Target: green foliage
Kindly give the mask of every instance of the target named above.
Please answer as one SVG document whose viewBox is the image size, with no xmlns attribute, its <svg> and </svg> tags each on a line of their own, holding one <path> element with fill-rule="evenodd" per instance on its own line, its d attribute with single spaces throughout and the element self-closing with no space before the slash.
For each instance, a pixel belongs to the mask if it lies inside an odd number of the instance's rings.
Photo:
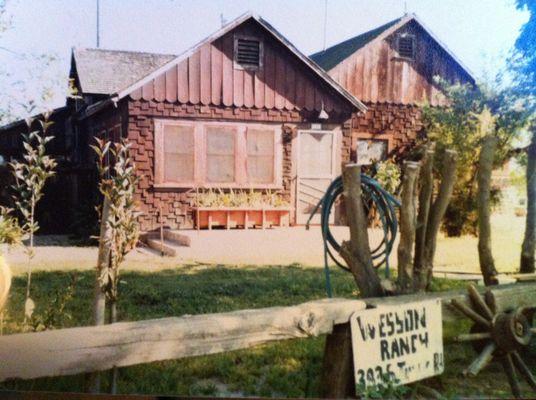
<svg viewBox="0 0 536 400">
<path fill-rule="evenodd" d="M 11 215 L 12 209 L 0 206 L 0 244 L 7 244 L 11 246 L 21 244 L 22 239 L 23 235 L 23 230 L 19 225 L 17 219 Z"/>
<path fill-rule="evenodd" d="M 203 207 L 261 207 L 285 207 L 289 205 L 288 200 L 281 194 L 275 191 L 269 190 L 264 192 L 251 189 L 248 191 L 241 189 L 235 190 L 231 189 L 227 192 L 218 188 L 217 190 L 209 189 L 203 192 L 198 192 L 196 196 L 198 206 Z"/>
<path fill-rule="evenodd" d="M 400 168 L 394 161 L 390 160 L 385 160 L 375 164 L 376 174 L 375 172 L 374 177 L 382 186 L 382 187 L 392 194 L 396 193 L 400 185 L 401 179 L 401 172 Z"/>
<path fill-rule="evenodd" d="M 127 321 L 238 310 L 242 309 L 292 305 L 311 300 L 326 298 L 323 270 L 316 268 L 298 266 L 206 266 L 176 265 L 170 270 L 148 273 L 128 271 L 122 274 L 125 285 L 121 287 L 121 301 L 118 306 L 123 319 Z M 244 396 L 301 397 L 319 397 L 321 393 L 321 379 L 324 344 L 324 336 L 302 339 L 280 341 L 250 349 L 164 362 L 158 362 L 122 368 L 119 375 L 118 390 L 124 394 L 164 394 L 184 396 L 200 394 L 234 397 Z M 484 369 L 476 379 L 466 379 L 461 386 L 459 372 L 469 364 L 475 356 L 474 350 L 468 345 L 451 344 L 445 341 L 446 370 L 444 374 L 422 382 L 444 394 L 448 391 L 455 398 L 472 396 L 495 397 L 500 391 L 509 394 L 508 384 L 500 367 Z M 61 318 L 53 324 L 55 328 L 91 325 L 90 309 L 94 287 L 94 271 L 79 272 L 72 299 L 65 304 L 64 312 L 73 318 Z M 84 374 L 22 381 L 16 380 L 0 383 L 0 389 L 46 391 L 81 392 L 85 383 Z M 34 296 L 37 304 L 47 304 L 68 287 L 73 279 L 70 272 L 36 272 L 34 278 Z M 21 309 L 25 283 L 21 277 L 15 277 L 7 310 L 12 317 L 6 323 L 6 333 L 23 332 Z M 337 269 L 332 272 L 333 283 L 337 297 L 355 298 L 355 284 L 351 275 Z M 444 290 L 465 287 L 467 283 L 433 278 L 433 289 Z M 452 325 L 451 321 L 444 324 L 444 331 L 453 335 L 465 332 L 469 325 L 466 318 L 464 326 Z M 531 369 L 535 362 L 529 358 Z"/>
<path fill-rule="evenodd" d="M 398 385 L 398 380 L 389 374 L 385 374 L 383 378 L 384 382 L 371 386 L 366 386 L 362 384 L 356 385 L 356 391 L 360 396 L 361 399 L 404 399 L 412 391 L 408 386 Z"/>
<path fill-rule="evenodd" d="M 440 171 L 443 152 L 447 149 L 457 150 L 458 156 L 457 178 L 452 198 L 445 216 L 443 227 L 449 236 L 458 236 L 465 233 L 476 233 L 476 180 L 480 143 L 484 136 L 490 134 L 499 138 L 494 161 L 495 167 L 501 167 L 513 154 L 513 144 L 527 123 L 531 113 L 526 106 L 528 99 L 518 96 L 512 89 L 499 89 L 500 82 L 495 83 L 493 87 L 482 85 L 475 88 L 469 85 L 457 85 L 449 86 L 443 82 L 438 82 L 443 86 L 450 103 L 447 107 L 425 107 L 423 116 L 428 138 L 436 143 L 436 170 Z M 495 190 L 492 194 L 492 205 L 496 205 L 501 195 Z"/>
<path fill-rule="evenodd" d="M 17 210 L 22 215 L 22 229 L 32 237 L 35 232 L 39 229 L 38 223 L 35 219 L 35 208 L 39 200 L 42 198 L 44 186 L 47 180 L 55 174 L 54 170 L 57 164 L 55 160 L 46 154 L 46 145 L 55 137 L 46 135 L 46 130 L 52 123 L 46 121 L 40 121 L 43 131 L 42 135 L 38 131 L 34 131 L 27 135 L 23 134 L 24 139 L 23 144 L 25 152 L 22 161 L 15 161 L 10 164 L 12 168 L 15 181 L 13 188 L 15 192 L 14 199 L 14 203 Z"/>
<path fill-rule="evenodd" d="M 44 309 L 42 310 L 38 308 L 36 310 L 32 315 L 30 321 L 27 322 L 27 329 L 36 332 L 53 329 L 60 328 L 64 325 L 66 321 L 72 319 L 72 315 L 65 310 L 69 302 L 72 301 L 77 280 L 77 274 L 70 274 L 70 280 L 66 286 L 58 288 L 54 291 L 50 300 L 43 305 Z"/>
<path fill-rule="evenodd" d="M 140 213 L 137 209 L 135 198 L 135 190 L 138 180 L 135 170 L 134 162 L 129 153 L 131 145 L 125 139 L 118 143 L 105 142 L 97 138 L 97 145 L 91 146 L 97 155 L 97 165 L 100 178 L 99 189 L 103 196 L 109 201 L 110 209 L 109 217 L 105 222 L 111 230 L 111 235 L 109 244 L 110 250 L 110 264 L 108 268 L 103 268 L 99 280 L 100 286 L 109 298 L 115 300 L 117 296 L 117 287 L 119 276 L 119 268 L 125 257 L 137 244 L 140 231 L 138 220 Z"/>
</svg>

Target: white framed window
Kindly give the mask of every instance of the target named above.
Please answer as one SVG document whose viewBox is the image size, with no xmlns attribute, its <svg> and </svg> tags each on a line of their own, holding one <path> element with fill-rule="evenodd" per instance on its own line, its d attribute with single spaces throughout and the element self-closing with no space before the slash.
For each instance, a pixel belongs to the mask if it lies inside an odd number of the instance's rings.
<svg viewBox="0 0 536 400">
<path fill-rule="evenodd" d="M 192 187 L 207 188 L 261 188 L 280 189 L 282 185 L 282 133 L 280 124 L 266 124 L 175 120 L 157 119 L 155 123 L 155 187 L 170 188 L 188 188 Z"/>
<path fill-rule="evenodd" d="M 382 161 L 387 158 L 388 146 L 388 141 L 379 139 L 358 139 L 357 144 L 357 163 L 360 165 L 370 165 L 377 161 Z"/>
</svg>

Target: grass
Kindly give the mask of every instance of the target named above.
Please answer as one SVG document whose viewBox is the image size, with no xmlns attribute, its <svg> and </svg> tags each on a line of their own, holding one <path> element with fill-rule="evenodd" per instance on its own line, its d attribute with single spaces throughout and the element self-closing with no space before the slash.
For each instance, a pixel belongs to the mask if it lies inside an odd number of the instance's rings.
<svg viewBox="0 0 536 400">
<path fill-rule="evenodd" d="M 325 297 L 323 270 L 292 265 L 288 266 L 258 267 L 190 266 L 155 273 L 125 272 L 122 276 L 119 307 L 120 320 L 129 321 L 187 314 L 197 314 L 282 305 L 290 305 Z M 284 341 L 249 349 L 207 356 L 121 368 L 118 388 L 120 393 L 134 393 L 186 395 L 316 397 L 320 396 L 320 380 L 324 337 Z M 463 378 L 459 375 L 460 370 L 468 365 L 475 355 L 467 345 L 445 344 L 446 370 L 444 375 L 427 380 L 426 384 L 439 390 L 448 397 L 476 395 L 508 397 L 509 389 L 499 365 L 493 364 L 475 379 Z M 94 273 L 88 271 L 76 272 L 77 278 L 71 300 L 66 303 L 64 313 L 58 318 L 49 318 L 55 328 L 85 325 L 90 324 Z M 62 296 L 72 281 L 72 272 L 37 272 L 33 278 L 33 297 L 37 305 L 37 315 L 47 314 L 48 305 L 61 303 Z M 28 381 L 15 380 L 2 384 L 0 388 L 30 390 L 77 391 L 84 390 L 84 376 L 46 378 Z M 21 331 L 25 279 L 17 276 L 13 285 L 5 325 L 5 332 Z M 358 294 L 350 274 L 336 270 L 332 276 L 335 295 L 342 297 L 354 297 Z M 443 290 L 464 287 L 465 283 L 443 280 L 434 280 L 434 290 Z M 446 333 L 467 329 L 467 323 L 445 326 Z"/>
</svg>

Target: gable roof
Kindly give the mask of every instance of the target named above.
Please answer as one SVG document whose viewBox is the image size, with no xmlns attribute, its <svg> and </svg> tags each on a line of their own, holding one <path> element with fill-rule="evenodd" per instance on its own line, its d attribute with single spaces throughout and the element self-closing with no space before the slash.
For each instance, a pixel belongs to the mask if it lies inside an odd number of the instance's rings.
<svg viewBox="0 0 536 400">
<path fill-rule="evenodd" d="M 366 32 L 335 45 L 325 50 L 313 54 L 309 57 L 325 70 L 328 71 L 361 48 L 376 38 L 388 29 L 399 22 L 402 18 L 398 18 L 372 30 Z"/>
<path fill-rule="evenodd" d="M 362 111 L 368 110 L 363 103 L 351 94 L 339 84 L 321 68 L 308 57 L 302 53 L 280 33 L 266 21 L 259 16 L 252 13 L 246 13 L 224 26 L 216 32 L 189 49 L 164 64 L 122 90 L 118 91 L 112 96 L 117 100 L 124 98 L 142 87 L 146 84 L 180 63 L 199 50 L 205 45 L 214 41 L 220 38 L 235 28 L 248 21 L 252 20 L 257 23 L 275 39 L 295 56 L 315 75 L 323 81 L 340 96 L 354 107 Z"/>
<path fill-rule="evenodd" d="M 127 87 L 176 57 L 175 55 L 125 51 L 109 50 L 86 48 L 74 48 L 72 52 L 71 78 L 77 77 L 82 92 L 88 94 L 98 94 L 109 95 L 117 92 Z"/>
<path fill-rule="evenodd" d="M 309 57 L 327 71 L 333 68 L 354 53 L 358 51 L 373 41 L 382 39 L 388 36 L 410 22 L 414 22 L 420 26 L 447 54 L 469 77 L 475 84 L 476 80 L 470 69 L 428 28 L 415 14 L 407 14 L 407 15 L 389 22 L 377 28 L 354 37 L 331 47 L 323 51 L 317 52 Z"/>
</svg>

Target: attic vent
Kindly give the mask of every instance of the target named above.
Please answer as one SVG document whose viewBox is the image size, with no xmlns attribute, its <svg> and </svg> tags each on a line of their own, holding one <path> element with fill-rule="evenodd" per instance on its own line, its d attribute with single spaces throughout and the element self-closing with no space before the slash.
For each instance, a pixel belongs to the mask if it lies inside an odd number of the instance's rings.
<svg viewBox="0 0 536 400">
<path fill-rule="evenodd" d="M 262 67 L 263 43 L 259 39 L 251 37 L 235 37 L 234 56 L 235 54 L 235 67 L 237 68 L 254 70 Z"/>
<path fill-rule="evenodd" d="M 405 58 L 414 60 L 415 56 L 415 37 L 411 35 L 399 35 L 398 38 L 398 49 L 399 56 Z"/>
</svg>

